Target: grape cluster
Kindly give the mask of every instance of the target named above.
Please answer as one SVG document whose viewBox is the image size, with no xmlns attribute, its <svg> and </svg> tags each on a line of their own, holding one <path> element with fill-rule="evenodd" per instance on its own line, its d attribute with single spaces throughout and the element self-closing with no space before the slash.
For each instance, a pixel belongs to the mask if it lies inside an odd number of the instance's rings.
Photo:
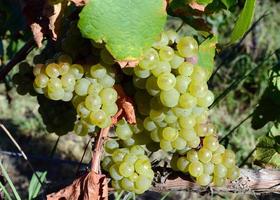
<svg viewBox="0 0 280 200">
<path fill-rule="evenodd" d="M 209 75 L 207 70 L 189 61 L 197 60 L 199 46 L 194 38 L 186 36 L 181 38 L 173 30 L 162 34 L 160 40 L 153 45 L 153 47 L 145 52 L 144 57 L 136 67 L 131 71 L 126 70 L 125 73 L 133 74 L 133 83 L 137 90 L 134 96 L 138 112 L 144 116 L 143 121 L 144 128 L 150 132 L 151 137 L 155 142 L 159 142 L 162 150 L 169 151 L 183 150 L 188 147 L 195 148 L 199 146 L 200 142 L 200 137 L 204 136 L 204 130 L 213 128 L 207 124 L 208 111 L 208 107 L 213 103 L 214 97 L 213 93 L 208 89 L 207 82 Z"/>
<path fill-rule="evenodd" d="M 33 69 L 33 73 L 35 77 L 34 82 L 34 88 L 37 93 L 43 94 L 50 99 L 55 100 L 71 101 L 76 82 L 79 79 L 83 76 L 84 70 L 82 66 L 78 64 L 72 64 L 72 58 L 66 55 L 60 55 L 57 60 L 58 61 L 53 60 L 49 60 L 44 64 L 36 64 Z"/>
<path fill-rule="evenodd" d="M 105 144 L 105 149 L 110 155 L 105 157 L 102 162 L 102 168 L 107 171 L 108 171 L 112 179 L 112 186 L 117 190 L 123 190 L 136 193 L 137 194 L 141 194 L 150 188 L 154 175 L 149 158 L 145 155 L 145 151 L 142 147 L 138 145 L 134 145 L 130 148 L 119 148 L 119 143 L 115 140 L 108 140 Z"/>
<path fill-rule="evenodd" d="M 207 135 L 203 140 L 202 146 L 198 149 L 191 149 L 182 155 L 174 154 L 171 163 L 172 170 L 181 171 L 184 173 L 188 173 L 195 178 L 197 183 L 202 186 L 206 186 L 213 182 L 215 186 L 223 186 L 225 183 L 227 178 L 230 180 L 236 180 L 239 176 L 239 169 L 236 165 L 235 154 L 230 150 L 225 149 L 222 145 L 220 145 L 215 135 Z"/>
</svg>

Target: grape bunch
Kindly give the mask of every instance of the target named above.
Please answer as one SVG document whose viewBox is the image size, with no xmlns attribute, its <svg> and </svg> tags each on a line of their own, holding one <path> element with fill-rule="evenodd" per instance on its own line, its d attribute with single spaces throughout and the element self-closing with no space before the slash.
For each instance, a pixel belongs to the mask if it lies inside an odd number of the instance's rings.
<svg viewBox="0 0 280 200">
<path fill-rule="evenodd" d="M 44 64 L 36 64 L 33 69 L 33 73 L 35 77 L 33 86 L 36 92 L 40 94 L 43 94 L 50 99 L 55 100 L 71 101 L 75 87 L 76 81 L 83 76 L 84 70 L 82 66 L 78 64 L 72 64 L 72 58 L 66 55 L 60 55 L 57 59 L 57 61 L 53 60 L 49 60 Z"/>
<path fill-rule="evenodd" d="M 105 151 L 110 154 L 104 158 L 102 162 L 102 168 L 107 171 L 108 171 L 112 179 L 112 185 L 117 191 L 124 190 L 129 192 L 133 192 L 137 194 L 141 194 L 150 188 L 154 175 L 149 158 L 145 154 L 144 150 L 140 145 L 135 145 L 130 148 L 119 148 L 119 143 L 115 140 L 108 140 L 105 144 Z"/>
<path fill-rule="evenodd" d="M 175 31 L 169 31 L 162 34 L 160 40 L 153 45 L 153 48 L 149 49 L 145 52 L 144 57 L 134 69 L 129 71 L 124 72 L 133 75 L 133 82 L 137 91 L 134 96 L 138 112 L 143 116 L 143 125 L 146 130 L 150 132 L 151 137 L 155 142 L 159 142 L 162 149 L 168 152 L 173 151 L 183 150 L 189 147 L 196 148 L 200 145 L 200 137 L 204 136 L 204 130 L 213 128 L 207 124 L 208 112 L 208 107 L 214 102 L 214 96 L 212 92 L 208 90 L 207 81 L 209 77 L 208 71 L 191 61 L 197 60 L 199 47 L 195 39 L 188 36 L 180 38 Z"/>
</svg>

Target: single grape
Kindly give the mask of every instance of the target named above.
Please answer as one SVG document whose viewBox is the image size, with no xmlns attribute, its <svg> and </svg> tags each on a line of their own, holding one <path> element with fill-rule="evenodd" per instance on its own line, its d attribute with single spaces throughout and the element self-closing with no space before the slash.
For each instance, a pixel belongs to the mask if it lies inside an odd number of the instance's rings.
<svg viewBox="0 0 280 200">
<path fill-rule="evenodd" d="M 170 73 L 171 71 L 171 64 L 170 66 L 169 62 L 163 61 L 159 61 L 161 62 L 157 62 L 156 61 L 155 66 L 151 71 L 154 76 L 157 77 L 162 73 Z"/>
<path fill-rule="evenodd" d="M 49 79 L 48 76 L 44 75 L 46 74 L 40 73 L 42 74 L 37 75 L 35 78 L 34 82 L 36 87 L 43 88 L 45 88 L 48 84 Z"/>
<path fill-rule="evenodd" d="M 144 149 L 139 145 L 133 145 L 135 146 L 131 147 L 130 152 L 135 155 L 140 156 L 144 155 L 145 153 Z M 145 158 L 148 159 L 148 157 Z"/>
<path fill-rule="evenodd" d="M 200 137 L 197 136 L 195 137 L 191 140 L 187 140 L 187 145 L 192 148 L 197 148 L 200 144 L 201 140 L 200 142 Z"/>
<path fill-rule="evenodd" d="M 178 68 L 178 73 L 181 75 L 188 77 L 192 75 L 194 68 L 193 64 L 188 62 L 184 62 L 180 64 Z"/>
<path fill-rule="evenodd" d="M 147 172 L 151 169 L 151 165 L 149 160 L 145 159 L 144 160 L 140 159 L 139 159 L 135 162 L 134 167 L 135 165 L 135 170 L 139 175 L 143 175 L 147 174 Z"/>
<path fill-rule="evenodd" d="M 124 177 L 128 177 L 132 175 L 133 175 L 134 171 L 134 167 L 133 165 L 129 163 L 124 161 L 125 162 L 120 163 L 119 167 L 119 171 L 120 175 Z"/>
<path fill-rule="evenodd" d="M 134 182 L 128 178 L 124 178 L 121 180 L 121 184 L 120 184 L 122 189 L 126 190 L 124 191 L 130 191 L 131 193 L 134 189 Z"/>
<path fill-rule="evenodd" d="M 58 67 L 59 73 L 60 75 L 64 75 L 68 73 L 70 69 L 70 67 L 69 63 L 63 63 L 59 65 L 59 69 Z"/>
<path fill-rule="evenodd" d="M 176 139 L 178 136 L 178 131 L 176 129 L 169 127 L 167 127 L 163 129 L 162 134 L 162 138 L 167 141 L 172 141 L 176 140 Z"/>
<path fill-rule="evenodd" d="M 195 97 L 188 93 L 184 93 L 186 94 L 182 94 L 179 99 L 179 106 L 183 108 L 188 109 L 192 108 L 196 106 L 197 100 Z"/>
<path fill-rule="evenodd" d="M 206 96 L 197 99 L 197 104 L 202 107 L 209 107 L 214 101 L 214 94 L 209 90 L 208 90 L 205 95 Z"/>
<path fill-rule="evenodd" d="M 191 82 L 189 88 L 189 90 L 190 94 L 198 98 L 202 98 L 207 94 L 208 88 L 207 84 L 205 83 L 197 83 Z"/>
<path fill-rule="evenodd" d="M 170 89 L 172 90 L 165 91 L 161 91 L 160 94 L 160 99 L 162 104 L 167 107 L 175 107 L 178 103 L 180 95 L 179 92 L 178 93 L 176 89 Z"/>
<path fill-rule="evenodd" d="M 146 117 L 144 120 L 143 125 L 146 130 L 151 131 L 157 128 L 157 127 L 154 121 L 153 120 L 152 121 L 150 117 Z"/>
<path fill-rule="evenodd" d="M 78 115 L 82 118 L 87 118 L 90 114 L 90 112 L 85 105 L 85 104 L 86 103 L 83 102 L 79 103 L 77 107 L 77 111 Z"/>
<path fill-rule="evenodd" d="M 222 154 L 218 153 L 215 152 L 212 156 L 211 162 L 215 164 L 219 164 L 222 163 Z"/>
<path fill-rule="evenodd" d="M 176 78 L 176 83 L 175 88 L 178 92 L 182 94 L 187 92 L 188 87 L 190 82 L 191 82 L 191 79 L 188 77 L 182 75 L 178 75 Z"/>
<path fill-rule="evenodd" d="M 124 177 L 120 175 L 122 174 L 120 174 L 118 168 L 119 170 L 119 165 L 118 164 L 114 164 L 110 167 L 109 171 L 110 173 L 110 177 L 114 179 L 114 180 L 118 180 L 117 181 L 122 179 Z"/>
<path fill-rule="evenodd" d="M 119 148 L 119 143 L 115 140 L 112 139 L 107 141 L 106 142 L 104 146 L 105 151 L 109 153 L 113 153 L 113 151 Z"/>
<path fill-rule="evenodd" d="M 179 159 L 178 157 L 177 164 L 177 168 L 181 171 L 185 173 L 188 172 L 188 166 L 190 162 L 184 157 L 180 157 Z"/>
<path fill-rule="evenodd" d="M 165 47 L 161 47 L 159 51 L 159 56 L 161 60 L 165 61 L 169 61 L 173 58 L 174 54 L 174 51 L 171 47 L 167 46 L 163 46 Z"/>
<path fill-rule="evenodd" d="M 170 141 L 167 141 L 163 139 L 161 140 L 160 141 L 160 148 L 166 152 L 172 151 L 173 147 L 172 149 L 172 145 Z"/>
<path fill-rule="evenodd" d="M 223 155 L 222 158 L 222 164 L 228 168 L 230 168 L 234 167 L 236 162 L 235 163 L 235 158 L 230 156 L 229 157 L 227 153 Z"/>
<path fill-rule="evenodd" d="M 226 180 L 227 179 L 216 176 L 214 176 L 213 178 L 213 182 L 216 187 L 220 187 L 225 185 Z"/>
<path fill-rule="evenodd" d="M 105 76 L 107 72 L 105 67 L 100 64 L 96 64 L 98 65 L 91 66 L 90 71 L 91 76 L 94 78 L 101 78 Z"/>
<path fill-rule="evenodd" d="M 214 136 L 213 136 L 209 135 L 211 136 L 206 136 L 203 141 L 203 146 L 208 149 L 212 151 L 218 150 L 216 149 L 219 147 L 219 143 L 216 137 Z"/>
<path fill-rule="evenodd" d="M 124 160 L 126 162 L 134 165 L 134 164 L 137 160 L 138 159 L 137 155 L 136 155 L 132 153 L 128 153 L 130 154 L 125 155 Z"/>
<path fill-rule="evenodd" d="M 208 128 L 207 124 L 196 124 L 194 128 L 197 135 L 201 137 L 203 137 L 207 135 Z"/>
<path fill-rule="evenodd" d="M 212 179 L 212 177 L 208 174 L 204 174 L 200 175 L 199 177 L 197 177 L 196 181 L 199 185 L 203 186 L 206 186 L 210 184 Z"/>
<path fill-rule="evenodd" d="M 214 164 L 211 162 L 207 162 L 209 163 L 205 163 L 203 164 L 204 174 L 206 174 L 211 175 L 214 171 Z"/>
<path fill-rule="evenodd" d="M 134 69 L 134 73 L 137 77 L 142 78 L 148 78 L 150 75 L 150 71 L 148 70 L 144 70 L 138 66 L 137 66 L 132 69 Z"/>
<path fill-rule="evenodd" d="M 125 148 L 120 148 L 122 149 L 117 149 L 113 152 L 112 157 L 113 161 L 117 163 L 118 162 L 122 162 L 124 160 L 125 154 L 126 156 L 129 152 L 129 150 Z"/>
<path fill-rule="evenodd" d="M 154 49 L 152 48 L 144 52 L 144 56 L 142 60 L 140 61 L 139 66 L 141 68 L 145 70 L 150 70 L 155 66 L 154 64 L 159 61 L 159 57 L 158 52 Z"/>
<path fill-rule="evenodd" d="M 182 129 L 192 129 L 195 125 L 196 121 L 194 116 L 190 115 L 189 116 L 183 117 L 179 117 L 179 124 Z"/>
<path fill-rule="evenodd" d="M 237 179 L 238 177 L 239 179 L 240 173 L 240 169 L 239 168 L 234 166 L 234 167 L 229 168 L 227 171 L 227 178 L 231 180 L 232 181 Z"/>
<path fill-rule="evenodd" d="M 205 147 L 201 148 L 198 152 L 198 156 L 200 161 L 204 163 L 207 163 L 211 161 L 212 156 L 212 152 L 206 148 Z"/>
<path fill-rule="evenodd" d="M 90 83 L 91 82 L 87 79 L 83 78 L 81 79 L 80 79 L 76 82 L 75 89 L 76 94 L 81 95 L 79 96 L 84 96 L 88 94 L 88 90 Z"/>
<path fill-rule="evenodd" d="M 50 78 L 47 85 L 48 87 L 48 91 L 55 92 L 57 90 L 62 89 L 62 84 L 60 79 L 58 78 Z"/>
<path fill-rule="evenodd" d="M 198 161 L 193 161 L 195 162 L 191 162 L 188 167 L 188 170 L 191 176 L 196 177 L 198 177 L 202 175 L 203 173 L 203 165 L 202 163 Z"/>
<path fill-rule="evenodd" d="M 178 53 L 175 53 L 171 60 L 169 62 L 171 66 L 172 69 L 176 69 L 184 62 L 184 58 L 178 55 L 176 54 Z"/>
<path fill-rule="evenodd" d="M 116 134 L 120 139 L 125 140 L 131 137 L 133 133 L 129 125 L 125 122 L 121 122 L 117 124 L 116 127 Z"/>
<path fill-rule="evenodd" d="M 52 78 L 56 78 L 60 75 L 59 70 L 59 65 L 55 63 L 51 63 L 47 65 L 45 71 L 48 76 Z"/>
<path fill-rule="evenodd" d="M 191 57 L 196 56 L 196 55 L 198 52 L 198 46 L 197 41 L 192 37 L 186 36 L 181 38 L 180 38 L 177 44 L 177 48 L 181 56 L 186 57 Z"/>
<path fill-rule="evenodd" d="M 115 115 L 117 113 L 118 109 L 118 107 L 116 103 L 110 103 L 112 104 L 108 104 L 102 105 L 102 110 L 107 114 L 105 115 L 111 116 Z"/>
<path fill-rule="evenodd" d="M 99 95 L 93 94 L 92 95 L 88 95 L 85 99 L 85 104 L 86 108 L 90 110 L 90 111 L 94 111 L 95 112 L 99 110 L 101 108 L 102 102 L 101 97 L 100 99 Z"/>
<path fill-rule="evenodd" d="M 101 98 L 103 106 L 105 104 L 112 104 L 112 102 L 116 102 L 116 101 L 118 97 L 118 95 L 115 89 L 111 88 L 104 88 L 99 94 Z"/>
<path fill-rule="evenodd" d="M 160 89 L 163 90 L 168 91 L 166 90 L 171 90 L 176 84 L 176 80 L 175 76 L 171 73 L 163 73 L 159 75 L 157 79 L 157 84 Z"/>
<path fill-rule="evenodd" d="M 76 79 L 80 79 L 82 78 L 84 74 L 84 70 L 82 66 L 83 65 L 76 64 L 74 64 L 70 66 L 70 70 L 69 72 L 74 75 Z"/>
<path fill-rule="evenodd" d="M 197 151 L 196 151 L 192 149 L 193 150 L 189 150 L 187 153 L 187 160 L 191 162 L 199 161 L 199 159 Z"/>
<path fill-rule="evenodd" d="M 216 164 L 214 168 L 214 175 L 218 177 L 222 177 L 220 178 L 225 177 L 226 177 L 227 173 L 227 169 L 224 165 L 220 164 Z"/>
</svg>

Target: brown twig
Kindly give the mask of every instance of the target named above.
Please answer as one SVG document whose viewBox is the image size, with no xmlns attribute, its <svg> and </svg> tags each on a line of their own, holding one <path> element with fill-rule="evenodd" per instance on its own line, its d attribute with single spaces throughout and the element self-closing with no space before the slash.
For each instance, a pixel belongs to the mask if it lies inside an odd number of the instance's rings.
<svg viewBox="0 0 280 200">
<path fill-rule="evenodd" d="M 32 39 L 29 39 L 25 44 L 15 55 L 10 61 L 8 64 L 1 68 L 0 73 L 0 81 L 2 81 L 5 77 L 13 68 L 13 67 L 26 58 L 26 57 L 31 51 L 34 48 L 35 44 L 33 37 Z"/>
</svg>

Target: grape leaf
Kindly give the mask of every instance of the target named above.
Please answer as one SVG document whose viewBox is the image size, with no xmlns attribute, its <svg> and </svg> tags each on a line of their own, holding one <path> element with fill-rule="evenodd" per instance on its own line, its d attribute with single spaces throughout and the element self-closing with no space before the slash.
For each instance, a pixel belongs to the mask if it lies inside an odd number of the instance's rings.
<svg viewBox="0 0 280 200">
<path fill-rule="evenodd" d="M 242 10 L 231 35 L 231 43 L 232 43 L 243 37 L 243 36 L 248 29 L 252 22 L 254 14 L 255 6 L 255 0 L 246 0 L 243 10 Z"/>
<path fill-rule="evenodd" d="M 261 165 L 268 166 L 277 167 L 275 168 L 280 168 L 280 156 L 279 152 L 280 142 L 280 136 L 273 137 L 267 136 L 263 136 L 258 139 L 258 143 L 256 147 L 256 150 L 254 154 L 254 158 L 256 163 Z"/>
<path fill-rule="evenodd" d="M 105 42 L 107 50 L 119 61 L 136 60 L 143 54 L 143 50 L 150 47 L 163 29 L 166 19 L 165 1 L 161 0 L 133 0 L 135 1 L 127 0 L 120 0 L 116 1 L 110 0 L 91 0 L 83 9 L 80 14 L 80 17 L 78 25 L 83 36 L 91 39 L 97 42 Z"/>
<path fill-rule="evenodd" d="M 214 63 L 215 52 L 217 40 L 217 37 L 215 36 L 211 37 L 213 38 L 209 38 L 206 40 L 201 44 L 200 43 L 198 54 L 198 65 L 205 68 L 208 72 L 208 77 L 210 77 L 213 71 Z"/>
</svg>

